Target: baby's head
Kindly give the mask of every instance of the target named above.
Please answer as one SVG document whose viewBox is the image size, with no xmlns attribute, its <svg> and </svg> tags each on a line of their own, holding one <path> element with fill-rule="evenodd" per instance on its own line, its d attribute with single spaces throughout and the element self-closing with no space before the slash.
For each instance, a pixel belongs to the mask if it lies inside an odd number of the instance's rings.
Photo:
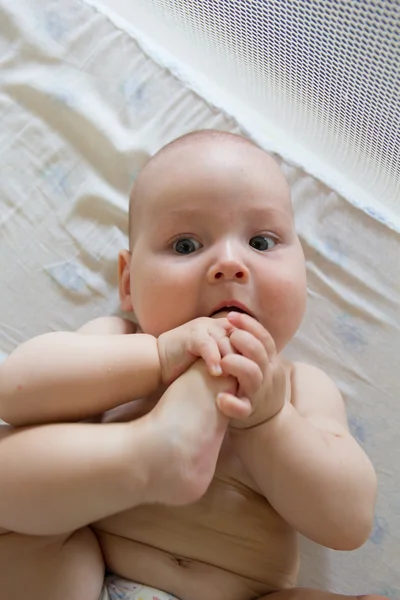
<svg viewBox="0 0 400 600">
<path fill-rule="evenodd" d="M 130 219 L 129 224 L 130 250 L 120 252 L 119 264 L 121 309 L 125 311 L 133 311 L 142 331 L 156 336 L 200 316 L 211 316 L 224 306 L 238 305 L 260 321 L 271 334 L 279 352 L 291 340 L 301 322 L 305 310 L 306 288 L 304 255 L 294 227 L 289 187 L 276 162 L 265 152 L 247 140 L 236 135 L 209 130 L 186 135 L 165 146 L 146 165 L 137 178 L 130 197 Z"/>
</svg>

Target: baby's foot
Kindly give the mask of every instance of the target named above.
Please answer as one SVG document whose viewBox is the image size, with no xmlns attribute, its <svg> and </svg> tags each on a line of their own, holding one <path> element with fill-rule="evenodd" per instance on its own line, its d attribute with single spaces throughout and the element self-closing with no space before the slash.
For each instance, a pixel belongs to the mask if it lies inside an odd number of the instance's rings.
<svg viewBox="0 0 400 600">
<path fill-rule="evenodd" d="M 219 452 L 227 429 L 228 419 L 217 408 L 216 397 L 219 392 L 228 391 L 235 394 L 237 385 L 236 380 L 230 377 L 212 377 L 207 371 L 203 360 L 198 360 L 168 388 L 153 411 L 147 415 L 152 427 L 156 452 L 151 476 L 152 480 L 150 487 L 153 502 L 158 502 L 174 505 L 181 505 L 195 502 L 204 495 L 214 475 Z"/>
</svg>

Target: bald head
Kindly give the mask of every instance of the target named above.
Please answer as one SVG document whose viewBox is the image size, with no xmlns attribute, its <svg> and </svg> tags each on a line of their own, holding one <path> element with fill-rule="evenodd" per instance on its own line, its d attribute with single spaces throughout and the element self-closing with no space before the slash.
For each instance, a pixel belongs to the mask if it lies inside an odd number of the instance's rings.
<svg viewBox="0 0 400 600">
<path fill-rule="evenodd" d="M 135 230 L 140 219 L 141 208 L 149 195 L 150 188 L 159 183 L 161 177 L 165 177 L 166 183 L 174 177 L 199 164 L 204 166 L 204 180 L 210 171 L 212 161 L 218 169 L 218 163 L 226 168 L 226 162 L 238 149 L 242 157 L 244 152 L 252 152 L 255 162 L 259 163 L 261 170 L 266 170 L 286 189 L 289 205 L 291 209 L 289 189 L 282 173 L 276 161 L 267 153 L 251 141 L 238 135 L 217 130 L 208 129 L 195 131 L 184 135 L 174 140 L 163 147 L 149 160 L 139 174 L 136 180 L 130 195 L 129 212 L 129 236 L 131 249 L 135 234 Z"/>
</svg>

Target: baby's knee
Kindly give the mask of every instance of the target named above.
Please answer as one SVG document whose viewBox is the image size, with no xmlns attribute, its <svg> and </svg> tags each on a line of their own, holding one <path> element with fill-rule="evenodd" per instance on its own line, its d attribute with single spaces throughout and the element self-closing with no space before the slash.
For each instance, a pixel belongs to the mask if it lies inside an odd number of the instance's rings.
<svg viewBox="0 0 400 600">
<path fill-rule="evenodd" d="M 0 579 L 2 583 L 2 593 L 6 597 L 24 598 L 26 588 L 30 590 L 30 596 L 31 600 L 54 597 L 61 598 L 64 590 L 68 597 L 79 598 L 83 600 L 97 600 L 100 595 L 104 578 L 104 562 L 98 541 L 91 529 L 87 527 L 61 536 L 28 536 L 10 532 L 0 536 Z"/>
</svg>

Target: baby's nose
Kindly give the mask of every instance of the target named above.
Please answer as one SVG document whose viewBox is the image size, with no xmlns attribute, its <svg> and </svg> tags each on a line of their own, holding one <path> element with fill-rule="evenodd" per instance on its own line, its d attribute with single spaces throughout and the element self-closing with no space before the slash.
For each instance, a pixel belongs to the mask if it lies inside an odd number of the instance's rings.
<svg viewBox="0 0 400 600">
<path fill-rule="evenodd" d="M 211 266 L 208 272 L 208 279 L 211 284 L 219 280 L 228 281 L 236 281 L 242 283 L 248 282 L 249 272 L 247 267 L 240 261 L 231 259 L 227 260 L 220 259 Z"/>
</svg>

